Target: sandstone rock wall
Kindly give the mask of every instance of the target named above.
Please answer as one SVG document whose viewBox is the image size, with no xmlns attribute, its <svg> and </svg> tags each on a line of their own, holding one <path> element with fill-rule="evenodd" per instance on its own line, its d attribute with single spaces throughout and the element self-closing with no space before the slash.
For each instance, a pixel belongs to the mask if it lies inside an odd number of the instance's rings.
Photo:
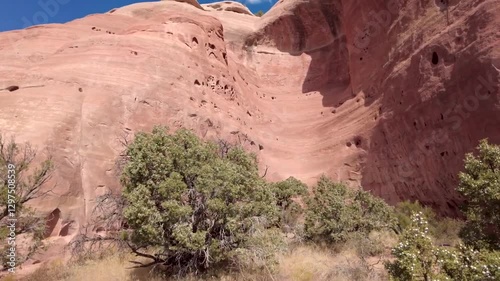
<svg viewBox="0 0 500 281">
<path fill-rule="evenodd" d="M 71 239 L 87 221 L 96 196 L 110 190 L 118 191 L 116 159 L 123 150 L 122 140 L 158 124 L 167 125 L 173 129 L 187 127 L 206 139 L 224 138 L 241 144 L 258 155 L 262 169 L 268 168 L 267 179 L 274 180 L 295 176 L 311 184 L 323 173 L 356 186 L 363 186 L 392 203 L 405 199 L 417 199 L 446 214 L 455 214 L 459 199 L 453 191 L 464 154 L 472 150 L 480 138 L 489 137 L 493 143 L 500 143 L 498 106 L 499 82 L 499 1 L 450 1 L 446 7 L 439 1 L 394 1 L 295 0 L 279 2 L 261 18 L 240 11 L 220 10 L 180 1 L 140 3 L 63 24 L 44 25 L 0 34 L 0 127 L 4 133 L 15 134 L 19 140 L 32 142 L 39 147 L 50 147 L 57 169 L 53 184 L 57 184 L 56 195 L 35 204 L 38 209 L 48 214 L 57 210 L 59 226 L 64 226 L 64 239 Z M 57 240 L 61 231 L 53 231 L 50 235 Z"/>
</svg>

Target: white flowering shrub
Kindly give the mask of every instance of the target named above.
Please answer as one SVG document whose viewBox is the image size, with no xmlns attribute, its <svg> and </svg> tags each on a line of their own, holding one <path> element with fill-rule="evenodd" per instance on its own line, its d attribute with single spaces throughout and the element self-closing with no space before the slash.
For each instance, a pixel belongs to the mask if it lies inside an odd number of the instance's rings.
<svg viewBox="0 0 500 281">
<path fill-rule="evenodd" d="M 483 280 L 500 280 L 500 252 L 483 250 L 479 251 L 464 245 L 459 245 L 456 251 L 441 250 L 441 258 L 439 261 L 443 269 L 452 280 L 482 281 Z"/>
<path fill-rule="evenodd" d="M 464 196 L 466 204 L 463 206 L 467 220 L 465 226 L 461 231 L 461 237 L 466 245 L 472 246 L 476 249 L 486 249 L 494 251 L 500 251 L 500 145 L 489 144 L 487 140 L 482 140 L 477 148 L 477 157 L 470 153 L 466 155 L 465 162 L 465 171 L 459 174 L 460 182 L 457 191 Z"/>
<path fill-rule="evenodd" d="M 403 233 L 399 244 L 393 249 L 392 253 L 396 259 L 394 262 L 387 262 L 385 265 L 392 280 L 449 280 L 439 265 L 441 254 L 441 250 L 433 244 L 432 239 L 429 234 L 429 228 L 428 223 L 421 212 L 412 215 L 410 225 Z"/>
<path fill-rule="evenodd" d="M 496 251 L 481 250 L 479 251 L 461 244 L 455 248 L 439 247 L 433 244 L 429 231 L 428 223 L 421 212 L 412 215 L 410 225 L 402 235 L 400 242 L 393 250 L 392 253 L 396 259 L 392 262 L 385 263 L 385 265 L 392 280 L 408 281 L 419 280 L 458 280 L 469 281 L 500 280 L 500 252 Z"/>
</svg>

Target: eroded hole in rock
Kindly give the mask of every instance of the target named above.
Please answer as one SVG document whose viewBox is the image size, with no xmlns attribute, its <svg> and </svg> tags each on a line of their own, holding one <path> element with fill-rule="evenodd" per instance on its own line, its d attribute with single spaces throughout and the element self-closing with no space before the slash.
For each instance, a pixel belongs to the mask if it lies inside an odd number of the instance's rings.
<svg viewBox="0 0 500 281">
<path fill-rule="evenodd" d="M 449 0 L 437 0 L 435 1 L 436 5 L 441 9 L 439 10 L 444 10 L 448 8 L 449 4 Z"/>
<path fill-rule="evenodd" d="M 196 79 L 194 82 L 195 85 L 200 85 L 200 82 Z"/>
<path fill-rule="evenodd" d="M 64 225 L 61 229 L 59 233 L 59 236 L 63 236 L 63 237 L 68 235 L 69 233 L 69 229 L 71 225 L 71 223 L 68 223 Z"/>
<path fill-rule="evenodd" d="M 197 44 L 195 45 L 199 44 L 198 39 L 195 37 L 192 38 L 192 43 Z"/>
<path fill-rule="evenodd" d="M 83 92 L 83 90 L 81 87 L 79 88 L 78 89 L 79 92 Z"/>
<path fill-rule="evenodd" d="M 213 127 L 214 124 L 213 123 L 210 119 L 206 119 L 205 121 L 209 127 Z"/>
<path fill-rule="evenodd" d="M 346 145 L 347 147 L 351 147 L 352 145 L 352 143 L 351 142 L 347 142 Z"/>
<path fill-rule="evenodd" d="M 432 57 L 432 62 L 435 66 L 436 65 L 439 63 L 439 57 L 437 53 L 435 52 L 433 52 Z"/>
<path fill-rule="evenodd" d="M 263 150 L 264 148 L 260 143 L 259 146 L 259 150 Z"/>
<path fill-rule="evenodd" d="M 58 223 L 60 219 L 61 211 L 57 208 L 49 214 L 46 218 L 46 225 L 45 238 L 50 237 L 50 236 L 58 224 Z"/>
<path fill-rule="evenodd" d="M 210 43 L 208 43 L 209 48 L 211 49 L 215 49 L 215 45 Z"/>
<path fill-rule="evenodd" d="M 360 147 L 362 143 L 362 141 L 360 137 L 356 137 L 354 140 L 356 147 Z"/>
<path fill-rule="evenodd" d="M 8 90 L 10 92 L 18 91 L 17 90 L 21 87 L 17 86 L 10 86 L 5 89 Z"/>
</svg>

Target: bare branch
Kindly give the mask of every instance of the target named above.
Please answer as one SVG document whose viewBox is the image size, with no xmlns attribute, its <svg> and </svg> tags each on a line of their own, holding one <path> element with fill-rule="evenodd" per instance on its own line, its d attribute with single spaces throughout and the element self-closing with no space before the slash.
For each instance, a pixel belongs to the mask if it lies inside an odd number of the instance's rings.
<svg viewBox="0 0 500 281">
<path fill-rule="evenodd" d="M 16 208 L 19 212 L 26 203 L 34 199 L 42 197 L 52 192 L 54 187 L 48 190 L 43 190 L 44 185 L 51 179 L 53 169 L 52 158 L 49 154 L 47 159 L 36 169 L 32 172 L 28 171 L 33 163 L 37 156 L 37 151 L 28 143 L 22 145 L 16 144 L 14 136 L 8 142 L 0 133 L 0 166 L 0 188 L 7 188 L 7 183 L 8 177 L 5 168 L 8 164 L 13 164 L 15 167 L 16 191 Z M 4 202 L 0 201 L 0 221 L 8 215 L 8 206 Z M 29 178 L 25 179 L 26 175 Z"/>
<path fill-rule="evenodd" d="M 266 174 L 267 176 L 268 168 L 269 168 L 266 164 L 266 168 L 263 176 L 261 176 L 261 178 L 265 178 Z"/>
</svg>

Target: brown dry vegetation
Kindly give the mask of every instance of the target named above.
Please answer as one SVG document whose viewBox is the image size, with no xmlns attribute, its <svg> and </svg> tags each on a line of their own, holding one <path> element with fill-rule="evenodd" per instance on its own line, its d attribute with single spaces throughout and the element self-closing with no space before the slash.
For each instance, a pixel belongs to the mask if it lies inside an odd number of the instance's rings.
<svg viewBox="0 0 500 281">
<path fill-rule="evenodd" d="M 388 258 L 387 251 L 395 241 L 393 237 L 383 235 L 384 239 L 380 240 L 384 251 L 381 255 L 364 259 L 360 255 L 355 243 L 346 243 L 344 247 L 337 252 L 332 251 L 325 247 L 314 246 L 302 244 L 290 247 L 289 251 L 278 258 L 279 266 L 272 272 L 265 270 L 257 273 L 246 271 L 218 276 L 190 277 L 185 277 L 179 280 L 186 281 L 211 280 L 234 281 L 239 280 L 274 281 L 293 281 L 368 280 L 383 280 L 387 279 L 381 260 Z M 96 281 L 149 281 L 170 280 L 154 273 L 149 269 L 130 269 L 128 261 L 133 259 L 132 255 L 125 254 L 114 254 L 99 260 L 91 260 L 81 264 L 74 264 L 66 266 L 61 262 L 53 262 L 43 266 L 29 276 L 17 279 L 12 277 L 5 279 L 9 281 L 85 281 L 89 280 Z"/>
</svg>

